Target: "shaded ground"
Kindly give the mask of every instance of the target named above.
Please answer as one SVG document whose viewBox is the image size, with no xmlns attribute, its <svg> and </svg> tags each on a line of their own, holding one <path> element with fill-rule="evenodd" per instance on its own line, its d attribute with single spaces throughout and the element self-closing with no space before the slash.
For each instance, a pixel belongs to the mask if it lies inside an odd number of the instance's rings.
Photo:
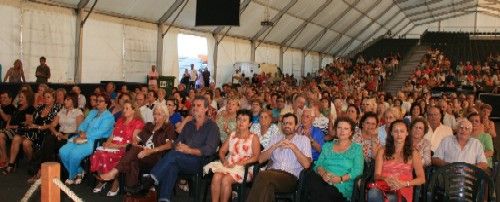
<svg viewBox="0 0 500 202">
<path fill-rule="evenodd" d="M 27 179 L 29 179 L 27 172 L 27 167 L 26 162 L 21 162 L 21 164 L 16 172 L 8 175 L 4 175 L 0 174 L 0 201 L 5 202 L 11 202 L 20 201 L 31 185 L 27 183 Z M 102 192 L 98 194 L 91 193 L 94 186 L 90 181 L 91 180 L 86 179 L 79 185 L 73 185 L 69 186 L 75 193 L 85 201 L 96 202 L 103 201 L 110 202 L 114 202 L 123 201 L 123 195 L 119 195 L 115 197 L 107 197 L 106 194 L 108 190 L 109 186 Z M 177 195 L 173 200 L 179 202 L 190 201 L 187 192 L 183 192 L 178 190 Z M 31 202 L 40 201 L 40 189 L 38 189 L 33 195 L 30 199 Z M 72 201 L 63 192 L 61 196 L 61 201 Z"/>
</svg>

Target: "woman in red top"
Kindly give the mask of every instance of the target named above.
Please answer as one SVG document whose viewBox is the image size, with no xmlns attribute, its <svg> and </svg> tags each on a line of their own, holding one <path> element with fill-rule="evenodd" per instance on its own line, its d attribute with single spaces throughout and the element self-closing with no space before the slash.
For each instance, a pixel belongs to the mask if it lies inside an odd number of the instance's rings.
<svg viewBox="0 0 500 202">
<path fill-rule="evenodd" d="M 124 155 L 126 146 L 132 142 L 132 138 L 137 136 L 137 135 L 143 128 L 144 124 L 135 108 L 130 101 L 126 101 L 123 105 L 123 114 L 116 123 L 112 134 L 104 144 L 95 151 L 91 158 L 91 172 L 108 173 L 112 169 L 116 167 L 120 160 Z M 115 179 L 111 188 L 107 195 L 108 196 L 115 196 L 118 192 L 118 186 L 119 184 L 117 179 Z M 97 185 L 94 189 L 94 193 L 100 192 L 106 183 L 101 181 Z"/>
<path fill-rule="evenodd" d="M 407 126 L 403 121 L 399 120 L 392 123 L 390 127 L 391 134 L 387 136 L 385 148 L 378 150 L 375 163 L 375 183 L 369 185 L 370 189 L 368 193 L 368 201 L 373 202 L 391 201 L 389 202 L 399 201 L 403 198 L 408 202 L 412 202 L 413 196 L 413 186 L 425 183 L 425 177 L 423 167 L 422 160 L 418 151 L 414 151 L 412 147 L 412 139 L 409 135 Z M 416 174 L 416 178 L 413 178 L 413 170 Z"/>
</svg>

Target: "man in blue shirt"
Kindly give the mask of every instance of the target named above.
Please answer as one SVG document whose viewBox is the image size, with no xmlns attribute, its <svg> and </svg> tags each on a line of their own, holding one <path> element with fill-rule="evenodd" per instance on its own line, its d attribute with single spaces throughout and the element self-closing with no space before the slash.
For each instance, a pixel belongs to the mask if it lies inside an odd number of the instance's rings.
<svg viewBox="0 0 500 202">
<path fill-rule="evenodd" d="M 315 112 L 310 108 L 305 108 L 302 113 L 301 120 L 301 124 L 298 129 L 297 133 L 305 136 L 309 139 L 311 143 L 311 147 L 312 157 L 313 161 L 316 161 L 319 156 L 321 152 L 322 145 L 324 144 L 324 134 L 321 130 L 320 128 L 316 127 L 313 126 L 313 122 L 315 118 Z"/>
<path fill-rule="evenodd" d="M 150 174 L 142 178 L 143 185 L 137 190 L 129 190 L 133 193 L 144 192 L 148 190 L 151 186 L 155 185 L 159 186 L 159 197 L 158 201 L 164 201 L 169 202 L 172 196 L 172 192 L 179 173 L 188 174 L 193 174 L 201 172 L 203 162 L 202 161 L 204 156 L 210 156 L 214 154 L 220 143 L 219 129 L 216 123 L 208 118 L 206 114 L 209 105 L 208 100 L 201 96 L 196 96 L 193 102 L 192 111 L 194 120 L 188 122 L 182 130 L 178 138 L 175 142 L 175 150 L 168 152 L 152 169 Z"/>
</svg>

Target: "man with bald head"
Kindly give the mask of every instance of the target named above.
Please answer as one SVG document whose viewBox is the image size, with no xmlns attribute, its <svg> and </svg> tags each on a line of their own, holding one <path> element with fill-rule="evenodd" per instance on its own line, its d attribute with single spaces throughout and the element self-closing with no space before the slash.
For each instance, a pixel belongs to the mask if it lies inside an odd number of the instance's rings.
<svg viewBox="0 0 500 202">
<path fill-rule="evenodd" d="M 431 150 L 434 151 L 437 149 L 442 139 L 453 134 L 452 128 L 443 124 L 442 123 L 442 118 L 443 114 L 439 108 L 433 106 L 428 109 L 427 114 L 427 119 L 429 124 L 429 128 L 428 132 L 424 135 L 424 138 L 429 140 L 431 143 Z"/>
<path fill-rule="evenodd" d="M 442 140 L 433 157 L 432 158 L 432 164 L 439 167 L 444 166 L 450 163 L 457 162 L 463 162 L 475 165 L 482 169 L 486 169 L 488 166 L 486 156 L 485 156 L 483 147 L 480 141 L 474 138 L 471 138 L 472 128 L 472 123 L 466 119 L 460 119 L 458 122 L 457 131 L 456 135 L 446 137 Z"/>
</svg>

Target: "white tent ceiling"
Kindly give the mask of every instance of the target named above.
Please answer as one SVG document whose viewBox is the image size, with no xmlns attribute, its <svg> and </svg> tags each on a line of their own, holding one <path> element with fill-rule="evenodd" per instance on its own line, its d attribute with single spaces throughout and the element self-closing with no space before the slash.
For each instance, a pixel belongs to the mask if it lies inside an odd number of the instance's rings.
<svg viewBox="0 0 500 202">
<path fill-rule="evenodd" d="M 196 0 L 98 0 L 94 12 L 135 19 L 147 22 L 171 24 L 178 12 L 182 10 L 173 25 L 177 27 L 209 32 L 218 35 L 227 35 L 274 44 L 330 54 L 345 54 L 375 38 L 386 33 L 390 30 L 392 34 L 399 35 L 407 33 L 415 27 L 476 12 L 480 12 L 500 19 L 500 0 L 494 0 L 337 0 L 241 0 L 240 21 L 240 27 L 209 26 L 195 27 L 195 20 Z M 85 10 L 89 11 L 95 0 L 31 0 L 34 1 L 76 8 L 80 5 L 86 5 Z M 267 8 L 270 20 L 275 24 L 271 27 L 264 27 L 259 24 L 264 20 Z M 187 5 L 183 6 L 186 1 Z"/>
</svg>

